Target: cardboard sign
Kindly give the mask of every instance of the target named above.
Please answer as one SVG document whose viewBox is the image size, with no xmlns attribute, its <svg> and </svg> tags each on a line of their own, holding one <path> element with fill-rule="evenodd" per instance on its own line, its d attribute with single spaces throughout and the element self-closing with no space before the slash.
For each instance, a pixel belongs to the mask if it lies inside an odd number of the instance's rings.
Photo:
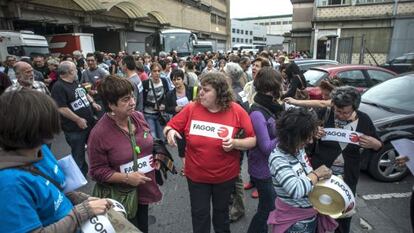
<svg viewBox="0 0 414 233">
<path fill-rule="evenodd" d="M 324 128 L 325 134 L 325 136 L 321 138 L 321 140 L 326 141 L 334 141 L 347 143 L 359 145 L 359 137 L 364 134 L 355 131 L 345 130 L 346 129 L 330 128 Z"/>
</svg>

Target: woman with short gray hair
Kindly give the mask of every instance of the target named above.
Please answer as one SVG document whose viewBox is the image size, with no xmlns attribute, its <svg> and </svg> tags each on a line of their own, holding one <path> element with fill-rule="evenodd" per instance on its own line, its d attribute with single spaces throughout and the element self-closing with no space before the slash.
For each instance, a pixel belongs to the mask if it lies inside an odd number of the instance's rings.
<svg viewBox="0 0 414 233">
<path fill-rule="evenodd" d="M 322 123 L 318 130 L 317 140 L 326 135 L 324 128 L 333 128 L 344 129 L 356 133 L 360 136 L 353 137 L 349 143 L 335 141 L 319 140 L 316 144 L 315 149 L 311 152 L 312 156 L 311 162 L 314 169 L 324 164 L 331 168 L 334 175 L 343 175 L 344 180 L 349 186 L 355 195 L 356 188 L 358 181 L 360 170 L 360 164 L 363 157 L 369 156 L 370 153 L 375 153 L 382 147 L 382 143 L 377 135 L 372 121 L 368 115 L 358 110 L 361 100 L 360 92 L 356 88 L 348 86 L 335 88 L 331 95 L 332 106 L 324 109 L 320 112 L 319 117 Z M 348 218 L 338 219 L 339 226 L 336 232 L 345 233 L 350 232 L 351 217 Z"/>
</svg>

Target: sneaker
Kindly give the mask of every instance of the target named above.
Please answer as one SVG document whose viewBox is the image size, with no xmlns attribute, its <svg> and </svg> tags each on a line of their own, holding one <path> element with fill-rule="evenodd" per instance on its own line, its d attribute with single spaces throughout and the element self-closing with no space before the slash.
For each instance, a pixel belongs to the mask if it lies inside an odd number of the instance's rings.
<svg viewBox="0 0 414 233">
<path fill-rule="evenodd" d="M 259 197 L 259 193 L 258 193 L 257 189 L 256 189 L 252 191 L 251 196 L 252 198 L 257 199 Z"/>
<path fill-rule="evenodd" d="M 250 182 L 249 183 L 245 183 L 244 186 L 243 184 L 244 190 L 249 190 L 253 188 L 255 186 Z"/>
</svg>

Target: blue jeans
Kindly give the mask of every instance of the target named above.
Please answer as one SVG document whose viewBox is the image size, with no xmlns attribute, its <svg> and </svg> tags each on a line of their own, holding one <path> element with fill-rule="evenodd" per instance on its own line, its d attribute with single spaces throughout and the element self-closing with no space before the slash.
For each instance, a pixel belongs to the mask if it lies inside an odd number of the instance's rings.
<svg viewBox="0 0 414 233">
<path fill-rule="evenodd" d="M 150 114 L 144 113 L 145 120 L 146 120 L 149 125 L 152 137 L 155 138 L 160 139 L 164 141 L 163 128 L 159 122 L 158 119 L 158 115 L 156 114 Z"/>
<path fill-rule="evenodd" d="M 285 233 L 314 233 L 316 229 L 317 223 L 317 219 L 315 215 L 314 217 L 296 222 L 296 223 L 289 228 Z"/>
<path fill-rule="evenodd" d="M 64 132 L 65 138 L 67 142 L 71 148 L 71 152 L 74 159 L 76 163 L 80 169 L 82 173 L 86 176 L 88 171 L 88 167 L 86 162 L 85 159 L 85 145 L 87 141 L 89 135 L 90 129 L 89 127 L 88 129 L 80 131 L 70 132 Z"/>
<path fill-rule="evenodd" d="M 275 206 L 274 202 L 275 202 L 276 195 L 275 191 L 273 187 L 272 180 L 271 178 L 263 179 L 258 179 L 251 176 L 251 180 L 255 185 L 259 194 L 259 201 L 257 211 L 251 221 L 248 229 L 248 233 L 267 233 L 268 231 L 267 220 L 270 212 L 274 210 Z"/>
</svg>

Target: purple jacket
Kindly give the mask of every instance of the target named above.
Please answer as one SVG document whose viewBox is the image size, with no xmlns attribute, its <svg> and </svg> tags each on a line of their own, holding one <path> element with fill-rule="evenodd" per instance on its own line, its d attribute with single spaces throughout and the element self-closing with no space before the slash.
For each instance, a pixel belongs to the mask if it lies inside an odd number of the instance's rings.
<svg viewBox="0 0 414 233">
<path fill-rule="evenodd" d="M 283 202 L 280 198 L 276 198 L 275 203 L 275 209 L 269 215 L 267 223 L 272 226 L 272 233 L 283 233 L 287 230 L 294 224 L 299 221 L 310 218 L 318 214 L 317 219 L 317 233 L 324 233 L 328 231 L 330 232 L 335 230 L 339 224 L 335 220 L 330 217 L 326 215 L 319 214 L 315 209 L 311 208 L 300 208 L 291 206 Z"/>
<path fill-rule="evenodd" d="M 248 171 L 251 176 L 258 179 L 266 179 L 271 177 L 269 169 L 268 160 L 270 154 L 276 146 L 277 142 L 276 135 L 276 124 L 275 119 L 271 116 L 267 121 L 263 114 L 259 111 L 254 111 L 250 113 L 250 116 L 256 136 L 257 144 L 253 149 L 249 150 L 248 159 Z"/>
</svg>

